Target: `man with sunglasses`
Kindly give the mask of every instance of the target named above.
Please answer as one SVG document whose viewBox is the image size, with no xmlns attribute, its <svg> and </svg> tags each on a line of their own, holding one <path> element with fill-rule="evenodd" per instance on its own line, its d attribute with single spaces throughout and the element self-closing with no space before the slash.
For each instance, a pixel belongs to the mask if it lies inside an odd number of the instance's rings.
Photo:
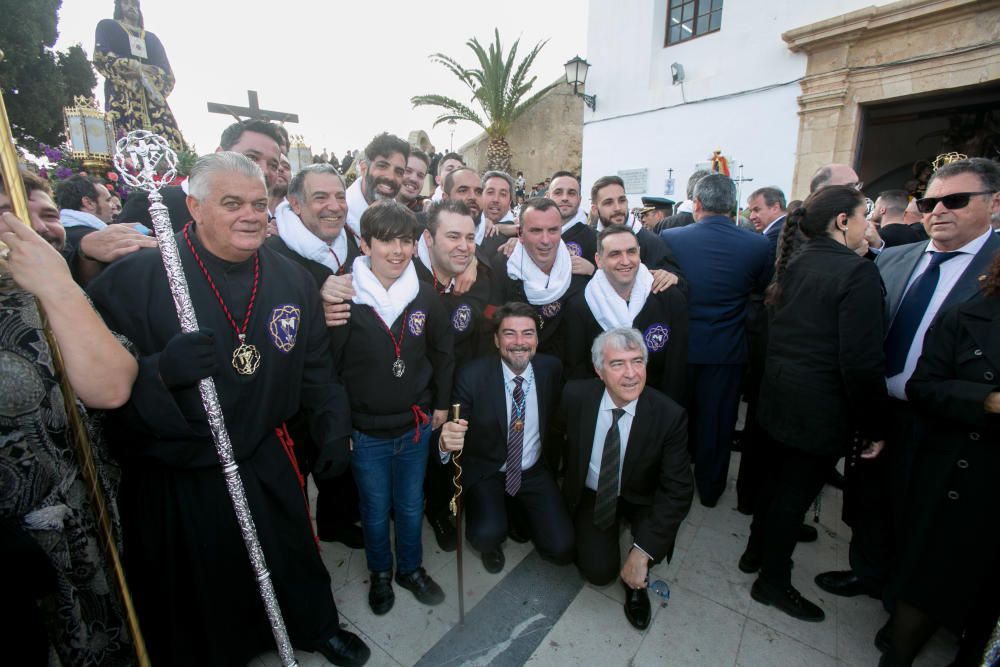
<svg viewBox="0 0 1000 667">
<path fill-rule="evenodd" d="M 891 436 L 886 439 L 886 451 L 876 459 L 858 461 L 859 483 L 854 488 L 863 509 L 854 523 L 850 551 L 851 570 L 821 573 L 815 581 L 825 591 L 850 597 L 862 593 L 879 596 L 895 558 L 895 538 L 891 529 L 903 508 L 899 506 L 905 488 L 910 456 L 914 449 L 918 426 L 916 417 L 906 398 L 905 387 L 923 348 L 924 335 L 938 313 L 964 302 L 982 299 L 978 280 L 1000 248 L 1000 237 L 990 232 L 990 216 L 1000 210 L 1000 165 L 988 159 L 974 158 L 952 162 L 933 174 L 924 198 L 916 201 L 930 240 L 885 249 L 876 261 L 885 285 L 889 327 L 885 342 L 887 386 L 892 400 L 888 417 Z M 887 628 L 882 628 L 876 643 L 888 638 Z"/>
</svg>

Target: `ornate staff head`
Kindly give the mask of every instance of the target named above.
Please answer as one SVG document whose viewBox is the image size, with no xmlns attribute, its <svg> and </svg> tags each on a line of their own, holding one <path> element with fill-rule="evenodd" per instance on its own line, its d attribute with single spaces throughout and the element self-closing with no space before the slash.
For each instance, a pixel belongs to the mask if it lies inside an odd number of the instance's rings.
<svg viewBox="0 0 1000 667">
<path fill-rule="evenodd" d="M 177 155 L 165 138 L 146 130 L 133 130 L 117 141 L 114 158 L 114 165 L 125 183 L 132 188 L 142 189 L 152 194 L 172 182 L 177 172 Z"/>
</svg>

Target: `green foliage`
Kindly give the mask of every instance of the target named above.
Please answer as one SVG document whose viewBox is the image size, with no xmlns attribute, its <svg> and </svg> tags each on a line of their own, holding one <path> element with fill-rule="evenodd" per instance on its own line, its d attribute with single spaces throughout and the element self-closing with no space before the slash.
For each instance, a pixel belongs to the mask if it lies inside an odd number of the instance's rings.
<svg viewBox="0 0 1000 667">
<path fill-rule="evenodd" d="M 452 120 L 473 122 L 484 130 L 492 141 L 505 138 L 515 120 L 527 109 L 557 84 L 549 85 L 528 97 L 537 77 L 529 75 L 532 64 L 547 40 L 537 43 L 521 61 L 517 62 L 519 40 L 515 40 L 509 51 L 505 55 L 497 28 L 495 38 L 486 50 L 475 37 L 465 43 L 473 52 L 480 67 L 466 68 L 455 59 L 441 53 L 430 55 L 431 60 L 440 64 L 453 73 L 471 92 L 471 101 L 481 109 L 480 113 L 463 103 L 443 95 L 423 95 L 410 98 L 414 106 L 436 106 L 445 110 L 434 122 L 434 126 Z"/>
<path fill-rule="evenodd" d="M 59 145 L 64 141 L 62 108 L 71 103 L 74 95 L 92 96 L 96 77 L 83 49 L 77 45 L 64 52 L 52 51 L 57 38 L 57 14 L 62 0 L 0 0 L 0 47 L 4 52 L 4 59 L 0 64 L 0 84 L 15 140 L 21 146 L 34 153 L 39 153 L 39 144 Z"/>
</svg>

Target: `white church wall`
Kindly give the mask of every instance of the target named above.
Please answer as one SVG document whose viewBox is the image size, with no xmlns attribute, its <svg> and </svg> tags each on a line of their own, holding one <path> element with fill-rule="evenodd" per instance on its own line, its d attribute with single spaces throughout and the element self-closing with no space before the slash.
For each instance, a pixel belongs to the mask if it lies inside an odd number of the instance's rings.
<svg viewBox="0 0 1000 667">
<path fill-rule="evenodd" d="M 744 164 L 744 177 L 754 181 L 742 184 L 742 199 L 754 188 L 774 184 L 789 192 L 792 183 L 798 127 L 798 80 L 805 75 L 807 56 L 790 52 L 780 36 L 784 31 L 868 6 L 889 4 L 883 0 L 725 0 L 720 31 L 664 48 L 668 0 L 590 1 L 587 60 L 592 64 L 585 89 L 597 96 L 597 111 L 584 110 L 582 181 L 586 199 L 590 183 L 600 176 L 624 170 L 647 169 L 646 192 L 629 193 L 631 205 L 638 205 L 643 194 L 662 196 L 668 169 L 673 169 L 674 199 L 682 201 L 688 176 L 719 147 L 729 159 L 733 177 L 738 175 L 737 164 Z M 683 85 L 672 85 L 670 65 L 677 61 L 686 71 Z"/>
</svg>

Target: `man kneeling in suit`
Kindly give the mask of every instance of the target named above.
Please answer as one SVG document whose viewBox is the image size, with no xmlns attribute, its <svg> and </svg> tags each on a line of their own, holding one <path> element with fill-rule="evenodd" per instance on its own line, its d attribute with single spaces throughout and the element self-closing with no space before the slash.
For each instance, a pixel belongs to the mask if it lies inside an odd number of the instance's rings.
<svg viewBox="0 0 1000 667">
<path fill-rule="evenodd" d="M 462 459 L 464 495 L 467 512 L 466 539 L 481 553 L 485 569 L 492 573 L 500 572 L 505 564 L 502 543 L 508 533 L 508 508 L 522 511 L 528 520 L 534 545 L 542 557 L 557 564 L 569 564 L 573 558 L 573 531 L 567 510 L 551 472 L 546 468 L 543 454 L 552 415 L 557 406 L 562 382 L 562 366 L 556 357 L 535 354 L 538 343 L 538 314 L 531 305 L 514 302 L 498 308 L 493 316 L 494 338 L 499 354 L 478 358 L 462 366 L 457 373 L 453 389 L 453 402 L 461 404 L 462 421 L 445 423 L 439 443 L 443 461 L 450 453 L 466 449 Z"/>
<path fill-rule="evenodd" d="M 612 583 L 621 563 L 619 538 L 622 522 L 630 522 L 633 543 L 619 575 L 626 589 L 625 614 L 632 625 L 641 630 L 648 626 L 651 614 L 647 588 L 649 566 L 671 557 L 677 532 L 690 507 L 693 494 L 693 479 L 687 447 L 686 413 L 677 403 L 655 389 L 646 387 L 647 350 L 640 331 L 629 328 L 612 328 L 597 336 L 592 347 L 592 361 L 600 379 L 575 380 L 566 385 L 561 401 L 567 429 L 566 473 L 563 490 L 574 523 L 577 545 L 577 565 L 585 579 L 597 586 Z"/>
</svg>

